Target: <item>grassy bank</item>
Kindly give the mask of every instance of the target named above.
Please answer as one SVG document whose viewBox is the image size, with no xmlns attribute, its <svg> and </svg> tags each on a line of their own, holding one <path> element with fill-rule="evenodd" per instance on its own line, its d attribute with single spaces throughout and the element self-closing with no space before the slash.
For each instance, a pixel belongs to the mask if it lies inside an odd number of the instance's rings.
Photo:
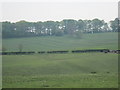
<svg viewBox="0 0 120 90">
<path fill-rule="evenodd" d="M 3 56 L 3 87 L 16 88 L 20 88 L 24 87 L 31 88 L 107 88 L 113 88 L 118 86 L 118 81 L 117 83 L 118 76 L 117 78 L 118 68 L 118 56 L 117 54 L 113 54 L 95 53 L 90 53 L 74 54 L 71 53 L 67 54 L 55 54 L 33 55 L 10 55 Z M 90 73 L 92 72 L 97 72 L 94 74 Z"/>
</svg>

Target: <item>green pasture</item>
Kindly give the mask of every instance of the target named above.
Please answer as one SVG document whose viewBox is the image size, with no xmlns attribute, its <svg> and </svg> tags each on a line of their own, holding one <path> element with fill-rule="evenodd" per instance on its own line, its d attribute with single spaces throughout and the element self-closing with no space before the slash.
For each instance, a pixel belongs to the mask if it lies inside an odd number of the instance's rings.
<svg viewBox="0 0 120 90">
<path fill-rule="evenodd" d="M 70 53 L 66 54 L 45 54 L 25 55 L 4 55 L 3 58 L 3 88 L 117 88 L 118 86 L 118 54 L 108 53 L 77 53 L 75 54 Z M 97 72 L 94 74 L 90 73 L 92 72 Z"/>
<path fill-rule="evenodd" d="M 69 53 L 67 54 L 45 54 L 23 55 L 3 55 L 2 58 L 2 67 L 3 72 L 2 74 L 3 76 L 2 81 L 3 88 L 114 88 L 118 87 L 118 54 L 112 53 Z M 19 38 L 3 39 L 2 43 L 4 48 L 6 48 L 6 51 L 19 51 L 18 47 L 21 43 L 23 46 L 23 51 L 41 51 L 62 50 L 68 50 L 89 49 L 103 49 L 101 48 L 110 49 L 118 49 L 118 33 L 114 32 L 111 32 L 107 33 L 87 34 L 83 34 L 83 35 L 82 39 L 75 38 L 68 36 L 57 37 L 53 36 L 48 36 L 25 38 Z M 97 72 L 94 74 L 90 73 L 92 72 Z"/>
<path fill-rule="evenodd" d="M 84 49 L 95 49 L 95 48 L 99 49 L 103 48 L 114 49 L 118 49 L 118 33 L 114 32 L 108 32 L 110 33 L 105 33 L 89 34 L 83 34 L 83 35 L 82 39 L 75 38 L 67 36 L 58 37 L 54 36 L 43 36 L 39 37 L 23 38 L 15 38 L 7 39 L 3 39 L 3 47 L 6 48 L 6 51 L 18 51 L 20 50 L 18 48 L 21 43 L 23 47 L 23 51 L 41 51 L 58 50 L 67 50 Z"/>
</svg>

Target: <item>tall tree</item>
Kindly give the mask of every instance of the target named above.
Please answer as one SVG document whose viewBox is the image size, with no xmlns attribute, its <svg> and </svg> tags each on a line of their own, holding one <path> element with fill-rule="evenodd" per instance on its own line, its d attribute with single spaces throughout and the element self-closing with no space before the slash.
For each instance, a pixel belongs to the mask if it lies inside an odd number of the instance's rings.
<svg viewBox="0 0 120 90">
<path fill-rule="evenodd" d="M 119 19 L 117 18 L 116 17 L 114 21 L 110 21 L 110 27 L 111 27 L 113 32 L 115 32 L 120 31 L 118 27 L 119 27 Z"/>
<path fill-rule="evenodd" d="M 53 32 L 53 35 L 58 36 L 62 36 L 64 33 L 64 26 L 63 22 L 60 22 L 56 21 L 55 26 L 56 27 Z"/>
<path fill-rule="evenodd" d="M 72 19 L 65 19 L 63 20 L 65 27 L 64 33 L 65 32 L 67 34 L 73 35 L 74 33 L 77 29 L 77 21 Z"/>
<path fill-rule="evenodd" d="M 45 23 L 44 21 L 45 33 L 48 35 L 52 35 L 52 31 L 53 33 L 56 28 L 55 23 L 54 21 L 46 21 Z"/>
<path fill-rule="evenodd" d="M 110 30 L 110 28 L 107 23 L 104 22 L 103 26 L 101 31 L 104 32 L 109 32 Z"/>
<path fill-rule="evenodd" d="M 103 25 L 103 21 L 98 19 L 93 19 L 92 22 L 92 26 L 93 32 L 100 32 L 101 28 Z"/>
<path fill-rule="evenodd" d="M 83 32 L 84 32 L 86 25 L 86 24 L 83 20 L 79 19 L 81 20 L 78 20 L 77 26 L 78 30 L 82 31 Z"/>
<path fill-rule="evenodd" d="M 18 37 L 25 37 L 28 32 L 28 26 L 29 28 L 28 22 L 27 22 L 23 20 L 22 21 L 16 22 L 15 26 L 16 28 L 16 30 L 15 30 Z"/>
<path fill-rule="evenodd" d="M 44 34 L 44 29 L 43 22 L 36 22 L 35 25 L 36 31 L 35 32 L 37 36 L 40 36 Z"/>
<path fill-rule="evenodd" d="M 86 33 L 93 33 L 92 25 L 92 21 L 90 20 L 84 20 L 85 26 L 86 24 L 84 31 Z"/>
<path fill-rule="evenodd" d="M 5 38 L 11 38 L 15 36 L 16 35 L 15 32 L 15 27 L 14 23 L 9 22 L 5 21 L 7 22 L 3 22 L 2 25 L 2 37 Z"/>
</svg>

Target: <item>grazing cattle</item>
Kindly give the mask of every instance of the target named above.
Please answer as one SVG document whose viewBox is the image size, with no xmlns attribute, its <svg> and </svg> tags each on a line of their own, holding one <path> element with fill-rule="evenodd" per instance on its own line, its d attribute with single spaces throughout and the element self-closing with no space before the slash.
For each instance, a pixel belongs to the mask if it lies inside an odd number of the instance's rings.
<svg viewBox="0 0 120 90">
<path fill-rule="evenodd" d="M 120 52 L 120 50 L 116 50 L 102 49 L 90 49 L 86 50 L 73 50 L 70 52 L 75 53 L 87 53 L 96 52 L 100 52 L 109 53 L 107 52 L 111 53 L 115 53 L 119 54 Z M 31 52 L 1 52 L 0 54 L 3 55 L 23 55 L 27 54 L 27 55 L 36 53 L 33 51 L 29 51 Z M 42 54 L 46 53 L 53 54 L 53 53 L 57 54 L 62 53 L 60 54 L 64 53 L 62 54 L 66 53 L 69 53 L 69 51 L 46 51 L 48 52 L 42 51 L 37 52 L 40 54 Z"/>
<path fill-rule="evenodd" d="M 116 50 L 116 53 L 119 54 L 120 54 L 120 50 Z"/>
<path fill-rule="evenodd" d="M 36 52 L 2 52 L 2 55 L 21 55 L 30 54 L 34 54 Z"/>
<path fill-rule="evenodd" d="M 11 55 L 13 53 L 11 52 L 2 52 L 2 55 Z"/>
<path fill-rule="evenodd" d="M 34 54 L 36 52 L 32 51 L 31 52 L 27 52 L 27 54 Z"/>
<path fill-rule="evenodd" d="M 70 51 L 47 51 L 47 53 L 68 53 Z"/>
<path fill-rule="evenodd" d="M 46 52 L 44 51 L 41 51 L 37 53 L 41 54 L 44 54 Z"/>
<path fill-rule="evenodd" d="M 93 52 L 109 52 L 109 49 L 89 49 L 87 50 L 73 50 L 72 53 L 80 53 Z"/>
<path fill-rule="evenodd" d="M 91 72 L 92 74 L 96 74 L 98 72 Z"/>
<path fill-rule="evenodd" d="M 85 51 L 82 50 L 73 50 L 72 53 L 81 53 Z"/>
<path fill-rule="evenodd" d="M 112 50 L 108 51 L 111 53 L 115 53 L 119 54 L 120 52 L 120 50 Z"/>
<path fill-rule="evenodd" d="M 57 51 L 60 53 L 68 53 L 70 51 Z"/>
</svg>

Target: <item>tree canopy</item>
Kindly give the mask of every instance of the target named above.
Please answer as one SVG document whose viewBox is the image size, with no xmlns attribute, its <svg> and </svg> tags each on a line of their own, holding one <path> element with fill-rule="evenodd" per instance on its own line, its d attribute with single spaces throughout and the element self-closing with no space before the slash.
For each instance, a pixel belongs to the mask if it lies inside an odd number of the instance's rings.
<svg viewBox="0 0 120 90">
<path fill-rule="evenodd" d="M 109 32 L 116 32 L 120 31 L 119 28 L 120 26 L 118 26 L 118 22 L 119 22 L 118 18 L 115 18 L 115 20 L 113 20 L 108 23 L 107 23 L 103 20 L 100 20 L 96 18 L 92 20 L 86 20 L 78 19 L 80 20 L 69 19 L 65 19 L 61 21 L 47 21 L 41 22 L 43 21 L 35 22 L 29 22 L 22 20 L 18 22 L 14 23 L 8 22 L 9 21 L 2 22 L 2 34 L 3 38 L 8 38 L 21 37 L 25 37 L 42 36 L 54 36 L 52 35 L 57 36 L 68 35 L 80 37 L 78 36 L 83 34 L 80 33 L 90 33 L 94 34 L 92 33 Z M 110 22 L 110 25 L 107 24 L 109 24 Z"/>
</svg>

